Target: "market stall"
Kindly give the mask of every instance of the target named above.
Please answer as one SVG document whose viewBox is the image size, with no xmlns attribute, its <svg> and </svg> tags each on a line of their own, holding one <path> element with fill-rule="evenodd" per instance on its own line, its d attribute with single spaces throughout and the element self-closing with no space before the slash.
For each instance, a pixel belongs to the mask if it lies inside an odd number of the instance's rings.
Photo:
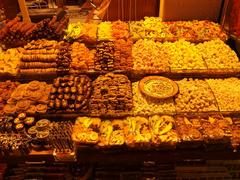
<svg viewBox="0 0 240 180">
<path fill-rule="evenodd" d="M 21 18 L 17 17 L 11 20 L 5 20 L 0 31 L 0 39 L 2 46 L 0 54 L 0 116 L 0 140 L 1 162 L 8 162 L 12 159 L 20 161 L 82 162 L 96 164 L 121 164 L 127 162 L 173 162 L 189 159 L 215 160 L 219 158 L 228 159 L 239 159 L 240 135 L 240 81 L 239 77 L 240 65 L 238 56 L 228 43 L 228 35 L 219 24 L 206 20 L 164 22 L 158 17 L 147 17 L 142 20 L 126 22 L 121 21 L 93 23 L 69 23 L 69 19 L 67 15 L 61 17 L 53 16 L 37 23 L 23 22 Z"/>
</svg>

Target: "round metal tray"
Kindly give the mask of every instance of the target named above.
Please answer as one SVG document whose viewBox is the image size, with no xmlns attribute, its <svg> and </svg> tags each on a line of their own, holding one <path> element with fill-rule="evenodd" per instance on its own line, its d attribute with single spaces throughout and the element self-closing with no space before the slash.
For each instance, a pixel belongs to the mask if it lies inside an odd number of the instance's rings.
<svg viewBox="0 0 240 180">
<path fill-rule="evenodd" d="M 172 97 L 178 93 L 178 87 L 177 83 L 172 80 L 165 77 L 159 76 L 147 76 L 149 77 L 145 77 L 141 80 L 140 80 L 139 84 L 139 88 L 142 93 L 147 96 L 152 97 L 150 98 L 164 99 Z M 154 81 L 152 80 L 156 81 L 160 81 L 166 83 L 167 83 L 172 86 L 172 88 L 171 92 L 168 93 L 164 95 L 162 95 L 161 96 L 159 92 L 159 96 L 157 93 L 152 93 L 146 90 L 145 88 L 147 84 L 150 81 Z M 160 91 L 160 87 L 159 90 Z M 156 88 L 155 89 L 156 91 Z"/>
</svg>

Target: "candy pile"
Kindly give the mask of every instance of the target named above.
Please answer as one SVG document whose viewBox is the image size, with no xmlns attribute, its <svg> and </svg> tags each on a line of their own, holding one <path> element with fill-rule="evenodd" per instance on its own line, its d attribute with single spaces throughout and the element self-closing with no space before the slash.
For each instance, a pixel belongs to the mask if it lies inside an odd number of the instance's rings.
<svg viewBox="0 0 240 180">
<path fill-rule="evenodd" d="M 206 117 L 194 117 L 178 116 L 174 117 L 167 115 L 154 115 L 146 117 L 136 116 L 134 117 L 130 116 L 123 119 L 103 120 L 99 118 L 83 117 L 78 117 L 75 122 L 72 133 L 72 140 L 79 145 L 95 145 L 98 147 L 115 147 L 125 145 L 134 148 L 142 148 L 157 147 L 166 149 L 167 148 L 174 148 L 178 147 L 187 149 L 203 147 L 207 149 L 213 145 L 217 149 L 219 144 L 229 148 L 231 143 L 234 148 L 239 147 L 240 137 L 237 133 L 239 129 L 230 117 L 223 117 L 218 115 L 214 115 Z"/>
<path fill-rule="evenodd" d="M 27 133 L 27 129 L 28 129 L 34 125 L 35 125 L 35 118 L 30 116 L 27 116 L 26 113 L 19 113 L 18 115 L 14 116 L 6 116 L 2 118 L 1 117 L 0 126 L 0 131 L 3 133 L 9 132 L 7 133 L 14 132 L 18 132 L 20 133 L 26 131 Z"/>
<path fill-rule="evenodd" d="M 9 73 L 13 75 L 16 75 L 18 73 L 20 62 L 22 55 L 23 49 L 21 48 L 11 48 L 13 49 L 9 49 L 6 51 L 0 51 L 0 72 L 3 73 Z"/>
<path fill-rule="evenodd" d="M 132 22 L 130 22 L 130 31 L 132 38 L 137 40 L 140 39 L 152 39 L 163 42 L 166 41 L 176 41 L 180 39 L 183 39 L 192 42 L 200 42 L 212 40 L 218 38 L 219 38 L 224 41 L 226 41 L 227 37 L 227 35 L 223 32 L 221 28 L 218 24 L 208 21 L 196 21 L 198 20 L 190 21 L 183 21 L 167 22 L 163 22 L 160 18 L 156 17 L 145 17 L 144 20 Z"/>
<path fill-rule="evenodd" d="M 70 49 L 71 47 L 69 43 L 62 41 L 60 42 L 59 43 L 59 49 L 56 61 L 57 65 L 57 72 L 60 74 L 66 74 L 68 73 L 70 69 L 71 57 L 71 49 Z"/>
<path fill-rule="evenodd" d="M 1 154 L 8 155 L 11 153 L 17 153 L 24 154 L 28 154 L 30 150 L 30 143 L 31 139 L 27 136 L 23 134 L 11 133 L 3 133 L 5 134 L 0 134 L 0 150 Z"/>
<path fill-rule="evenodd" d="M 60 77 L 55 79 L 51 89 L 51 92 L 49 106 L 49 110 L 52 112 L 83 112 L 81 111 L 86 112 L 88 109 L 88 104 L 91 91 L 91 83 L 90 79 L 86 76 L 84 75 L 80 75 L 82 76 L 70 76 Z"/>
<path fill-rule="evenodd" d="M 175 108 L 173 99 L 171 98 L 163 100 L 148 98 L 141 93 L 139 88 L 138 86 L 139 82 L 134 82 L 133 84 L 132 82 L 133 100 L 133 114 L 136 115 L 149 115 L 167 113 L 173 113 L 175 112 Z"/>
<path fill-rule="evenodd" d="M 190 146 L 191 142 L 194 146 L 195 144 L 198 148 L 200 146 L 202 141 L 203 141 L 203 136 L 200 130 L 201 130 L 202 121 L 200 119 L 196 118 L 194 119 L 193 117 L 192 119 L 182 116 L 181 116 L 176 117 L 175 125 L 176 123 L 177 132 L 179 135 L 180 140 L 182 144 L 183 147 L 185 144 Z"/>
<path fill-rule="evenodd" d="M 240 63 L 238 58 L 235 52 L 227 45 L 222 41 L 218 39 L 214 40 L 202 43 L 197 45 L 197 47 L 202 56 L 206 63 L 209 69 L 239 69 L 240 67 Z"/>
<path fill-rule="evenodd" d="M 145 17 L 144 20 L 138 21 L 134 21 L 130 22 L 130 30 L 132 38 L 137 40 L 140 39 L 156 39 L 161 41 L 165 40 L 170 39 L 173 37 L 173 34 L 170 32 L 169 27 L 167 24 L 167 23 L 162 22 L 161 18 L 153 17 Z"/>
<path fill-rule="evenodd" d="M 194 70 L 219 69 L 239 69 L 240 63 L 236 54 L 230 47 L 220 40 L 214 40 L 199 44 L 195 44 L 188 42 L 184 40 L 180 40 L 175 42 L 166 42 L 162 43 L 151 40 L 145 40 L 139 40 L 134 44 L 132 49 L 133 61 L 134 64 L 133 69 L 138 70 L 154 72 L 168 71 L 168 67 L 172 70 L 189 70 L 196 69 Z"/>
<path fill-rule="evenodd" d="M 112 36 L 116 39 L 129 39 L 129 28 L 127 23 L 125 22 L 123 22 L 119 20 L 120 21 L 116 21 L 112 23 Z"/>
<path fill-rule="evenodd" d="M 67 41 L 77 40 L 81 40 L 87 43 L 95 43 L 97 39 L 97 24 L 89 23 L 84 23 L 79 22 L 75 23 L 70 23 L 66 31 L 66 36 L 65 34 L 64 39 L 69 40 Z"/>
<path fill-rule="evenodd" d="M 199 51 L 196 45 L 192 43 L 183 40 L 179 40 L 174 43 L 168 42 L 162 43 L 164 44 L 159 43 L 158 45 L 160 46 L 161 50 L 167 54 L 171 69 L 207 69 L 206 65 L 203 59 L 202 55 Z"/>
<path fill-rule="evenodd" d="M 208 79 L 206 80 L 209 85 L 211 88 L 216 98 L 220 111 L 240 111 L 240 87 L 240 80 L 237 78 L 228 78 L 226 79 Z"/>
<path fill-rule="evenodd" d="M 83 117 L 78 117 L 75 122 L 75 125 L 73 126 L 72 139 L 75 142 L 82 144 L 97 144 L 99 139 L 98 132 L 99 132 L 99 128 L 101 123 L 101 119 L 97 118 Z"/>
<path fill-rule="evenodd" d="M 164 52 L 154 41 L 144 39 L 146 40 L 140 40 L 135 43 L 132 48 L 133 64 L 133 69 L 135 70 L 148 71 L 152 72 L 153 71 L 168 71 L 169 66 L 168 57 Z"/>
<path fill-rule="evenodd" d="M 133 65 L 132 54 L 132 48 L 133 42 L 129 39 L 127 40 L 121 39 L 117 40 L 115 40 L 114 44 L 115 49 L 114 56 L 114 69 L 117 70 L 131 70 Z"/>
<path fill-rule="evenodd" d="M 71 54 L 71 58 L 72 60 L 70 66 L 71 70 L 92 70 L 94 67 L 94 54 L 82 43 L 74 42 L 71 46 L 72 51 Z"/>
<path fill-rule="evenodd" d="M 114 43 L 112 42 L 101 42 L 97 45 L 96 49 L 95 62 L 95 70 L 99 71 L 103 70 L 104 71 L 113 71 L 114 69 Z"/>
<path fill-rule="evenodd" d="M 223 32 L 221 26 L 218 24 L 207 20 L 197 21 L 199 20 L 195 20 L 191 21 L 177 21 L 172 23 L 170 22 L 166 22 L 166 24 L 168 24 L 170 32 L 174 35 L 174 39 L 172 40 L 184 39 L 193 42 L 198 42 L 209 41 L 218 38 L 222 40 L 222 41 L 226 41 L 228 37 L 227 36 L 225 32 Z"/>
<path fill-rule="evenodd" d="M 216 101 L 212 92 L 206 81 L 197 79 L 182 79 L 184 80 L 177 81 L 179 88 L 179 92 L 175 100 L 176 104 L 176 108 L 177 112 L 205 112 L 218 111 L 218 108 L 216 104 Z"/>
<path fill-rule="evenodd" d="M 120 146 L 125 144 L 131 147 L 139 147 L 154 145 L 154 146 L 169 145 L 175 145 L 179 141 L 178 136 L 174 127 L 174 118 L 170 116 L 160 116 L 156 115 L 148 118 L 138 116 L 136 117 L 128 117 L 125 119 L 114 119 L 113 121 L 107 120 L 102 120 L 98 118 L 80 117 L 76 118 L 75 125 L 74 124 L 72 137 L 73 141 L 81 145 L 87 144 L 92 145 L 96 145 L 100 147 L 107 147 Z"/>
<path fill-rule="evenodd" d="M 112 41 L 114 40 L 112 27 L 112 23 L 107 21 L 105 22 L 101 22 L 98 26 L 98 40 L 102 41 L 107 40 Z"/>
<path fill-rule="evenodd" d="M 125 75 L 108 73 L 109 74 L 104 75 L 100 75 L 93 83 L 93 92 L 90 103 L 90 108 L 92 113 L 95 114 L 99 115 L 112 114 L 124 113 L 128 113 L 132 108 L 132 98 L 131 83 L 127 77 Z"/>
<path fill-rule="evenodd" d="M 68 25 L 69 19 L 70 18 L 66 15 L 60 19 L 59 20 L 57 16 L 53 16 L 52 19 L 48 18 L 41 21 L 35 25 L 35 28 L 34 28 L 30 37 L 32 40 L 36 40 L 45 38 L 48 39 L 54 39 L 58 40 L 63 38 L 64 32 Z"/>
</svg>

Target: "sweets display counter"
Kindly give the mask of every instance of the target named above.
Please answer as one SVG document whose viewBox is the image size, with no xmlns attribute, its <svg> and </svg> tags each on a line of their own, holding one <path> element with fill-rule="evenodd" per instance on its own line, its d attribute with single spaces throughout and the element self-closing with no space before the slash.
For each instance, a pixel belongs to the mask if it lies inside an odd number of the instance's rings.
<svg viewBox="0 0 240 180">
<path fill-rule="evenodd" d="M 72 163 L 76 161 L 97 164 L 153 162 L 171 162 L 189 159 L 198 159 L 213 160 L 221 158 L 228 159 L 239 159 L 240 131 L 239 126 L 240 104 L 240 81 L 239 76 L 240 64 L 237 54 L 226 44 L 227 36 L 217 24 L 208 21 L 172 22 L 163 22 L 158 18 L 147 18 L 141 21 L 128 23 L 119 21 L 96 24 L 77 23 L 68 25 L 68 17 L 47 19 L 35 24 L 28 24 L 21 22 L 19 18 L 5 22 L 5 26 L 0 31 L 1 42 L 6 45 L 13 40 L 26 40 L 24 46 L 1 51 L 0 58 L 1 63 L 0 68 L 1 77 L 0 88 L 0 110 L 1 114 L 0 125 L 1 161 L 9 162 L 10 160 L 36 162 L 47 161 L 52 162 L 56 161 Z M 164 98 L 164 93 L 169 94 L 172 89 L 168 83 L 149 80 L 140 88 L 139 81 L 148 75 L 163 76 L 170 78 L 169 82 L 176 84 L 177 90 L 175 94 Z M 146 88 L 149 93 L 142 93 L 142 88 Z M 51 27 L 58 27 L 55 31 Z M 27 30 L 27 34 L 20 34 Z M 162 97 L 156 99 L 157 94 Z"/>
</svg>

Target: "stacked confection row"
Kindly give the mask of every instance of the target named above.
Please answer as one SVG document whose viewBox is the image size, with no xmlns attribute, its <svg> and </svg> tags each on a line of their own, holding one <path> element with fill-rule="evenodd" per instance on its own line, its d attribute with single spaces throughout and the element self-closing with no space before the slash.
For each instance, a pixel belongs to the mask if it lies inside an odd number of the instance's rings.
<svg viewBox="0 0 240 180">
<path fill-rule="evenodd" d="M 105 72 L 122 71 L 136 73 L 166 73 L 166 74 L 187 72 L 191 73 L 193 72 L 215 74 L 219 72 L 226 73 L 230 72 L 240 72 L 240 63 L 237 54 L 227 45 L 222 41 L 218 39 L 197 44 L 194 44 L 187 41 L 181 40 L 174 42 L 156 42 L 152 40 L 140 40 L 135 43 L 129 39 L 128 40 L 120 39 L 116 41 L 98 42 L 95 47 L 88 47 L 83 43 L 78 42 L 70 43 L 62 41 L 40 39 L 38 40 L 33 40 L 23 47 L 9 49 L 5 51 L 0 51 L 0 58 L 1 62 L 0 69 L 0 73 L 8 73 L 14 75 L 24 74 L 29 73 L 34 74 L 43 73 L 78 74 L 82 72 Z"/>
<path fill-rule="evenodd" d="M 236 113 L 240 112 L 240 80 L 237 78 L 215 79 L 184 79 L 173 81 L 178 87 L 178 92 L 172 97 L 162 99 L 156 98 L 152 98 L 144 94 L 139 86 L 139 81 L 135 82 L 131 82 L 126 75 L 107 73 L 109 74 L 99 76 L 94 80 L 85 75 L 73 76 L 73 75 L 55 78 L 52 84 L 47 84 L 46 82 L 32 81 L 28 83 L 21 84 L 16 82 L 6 81 L 0 83 L 1 91 L 1 114 L 5 114 L 10 115 L 23 112 L 31 114 L 58 113 L 72 113 L 79 114 L 83 113 L 93 116 L 98 116 L 111 115 L 115 116 L 130 115 L 143 115 L 166 114 L 197 113 L 221 112 L 225 113 L 229 112 Z M 150 96 L 155 93 L 166 94 L 171 93 L 172 89 L 169 83 L 149 80 L 145 88 L 150 92 Z"/>
<path fill-rule="evenodd" d="M 102 22 L 98 24 L 80 23 L 81 22 L 68 24 L 68 17 L 64 16 L 61 20 L 54 16 L 52 19 L 46 19 L 36 24 L 29 24 L 21 22 L 18 17 L 10 21 L 6 21 L 4 26 L 0 31 L 0 40 L 4 45 L 8 41 L 16 45 L 15 40 L 27 39 L 24 47 L 15 48 L 2 51 L 0 55 L 2 62 L 1 72 L 6 72 L 14 75 L 18 74 L 33 73 L 70 73 L 74 74 L 80 71 L 114 71 L 118 70 L 131 71 L 139 73 L 171 73 L 182 72 L 215 73 L 228 71 L 239 72 L 240 66 L 238 58 L 235 52 L 225 43 L 227 36 L 218 24 L 207 21 L 188 21 L 162 22 L 160 18 L 146 17 L 145 20 L 127 23 L 122 21 L 108 22 Z M 21 34 L 26 28 L 30 34 Z M 43 40 L 43 38 L 51 41 Z M 58 32 L 61 35 L 57 36 Z"/>
<path fill-rule="evenodd" d="M 165 150 L 184 149 L 196 149 L 201 148 L 202 151 L 207 150 L 235 150 L 239 150 L 240 144 L 240 133 L 239 118 L 226 117 L 219 115 L 203 116 L 205 117 L 195 116 L 190 117 L 182 115 L 180 116 L 158 115 L 148 116 L 131 116 L 121 119 L 103 119 L 91 117 L 77 117 L 75 124 L 69 121 L 56 122 L 31 116 L 27 116 L 24 112 L 14 116 L 8 116 L 1 118 L 0 127 L 0 153 L 7 155 L 18 152 L 23 154 L 27 154 L 32 150 L 54 150 L 55 152 L 68 153 L 73 151 L 75 147 L 80 148 L 93 148 L 98 149 L 115 148 L 126 149 L 124 148 Z"/>
<path fill-rule="evenodd" d="M 226 41 L 228 36 L 223 32 L 218 24 L 208 21 L 187 21 L 163 22 L 160 18 L 154 17 L 147 17 L 143 20 L 130 22 L 128 23 L 120 21 L 110 22 L 102 22 L 98 24 L 84 23 L 76 22 L 78 23 L 69 23 L 69 19 L 66 15 L 62 17 L 53 16 L 53 18 L 47 18 L 37 23 L 27 23 L 22 21 L 21 18 L 17 17 L 11 20 L 5 20 L 3 23 L 3 27 L 0 31 L 0 40 L 6 45 L 15 43 L 15 46 L 23 44 L 32 40 L 42 39 L 40 38 L 63 40 L 63 38 L 70 41 L 80 40 L 92 44 L 96 43 L 96 41 L 114 41 L 120 39 L 126 39 L 132 38 L 134 41 L 140 39 L 150 39 L 163 42 L 166 41 L 175 41 L 179 39 L 184 39 L 193 42 L 199 42 L 208 41 L 217 38 Z"/>
<path fill-rule="evenodd" d="M 92 146 L 99 148 L 124 147 L 135 148 L 168 148 L 172 149 L 176 148 L 197 148 L 202 147 L 209 148 L 215 145 L 215 149 L 224 148 L 237 148 L 240 144 L 240 136 L 239 119 L 233 119 L 229 117 L 218 116 L 200 117 L 194 117 L 178 116 L 174 117 L 166 115 L 153 115 L 155 116 L 144 117 L 140 116 L 128 117 L 124 119 L 102 120 L 98 118 L 82 117 L 77 118 L 73 127 L 72 140 L 80 147 L 85 145 Z"/>
<path fill-rule="evenodd" d="M 98 24 L 80 23 L 81 22 L 73 23 L 69 24 L 68 28 L 66 32 L 65 39 L 70 40 L 75 40 L 80 39 L 84 41 L 89 43 L 93 43 L 97 41 L 114 41 L 120 39 L 126 39 L 131 38 L 135 41 L 141 39 L 150 39 L 160 41 L 160 42 L 169 41 L 173 42 L 177 40 L 182 39 L 196 43 L 206 41 L 212 40 L 216 38 L 226 41 L 228 36 L 223 32 L 218 24 L 208 21 L 196 21 L 198 20 L 190 21 L 183 21 L 167 22 L 163 22 L 160 18 L 156 17 L 145 17 L 144 20 L 138 21 L 131 21 L 128 23 L 119 21 L 111 22 L 102 22 Z"/>
</svg>

